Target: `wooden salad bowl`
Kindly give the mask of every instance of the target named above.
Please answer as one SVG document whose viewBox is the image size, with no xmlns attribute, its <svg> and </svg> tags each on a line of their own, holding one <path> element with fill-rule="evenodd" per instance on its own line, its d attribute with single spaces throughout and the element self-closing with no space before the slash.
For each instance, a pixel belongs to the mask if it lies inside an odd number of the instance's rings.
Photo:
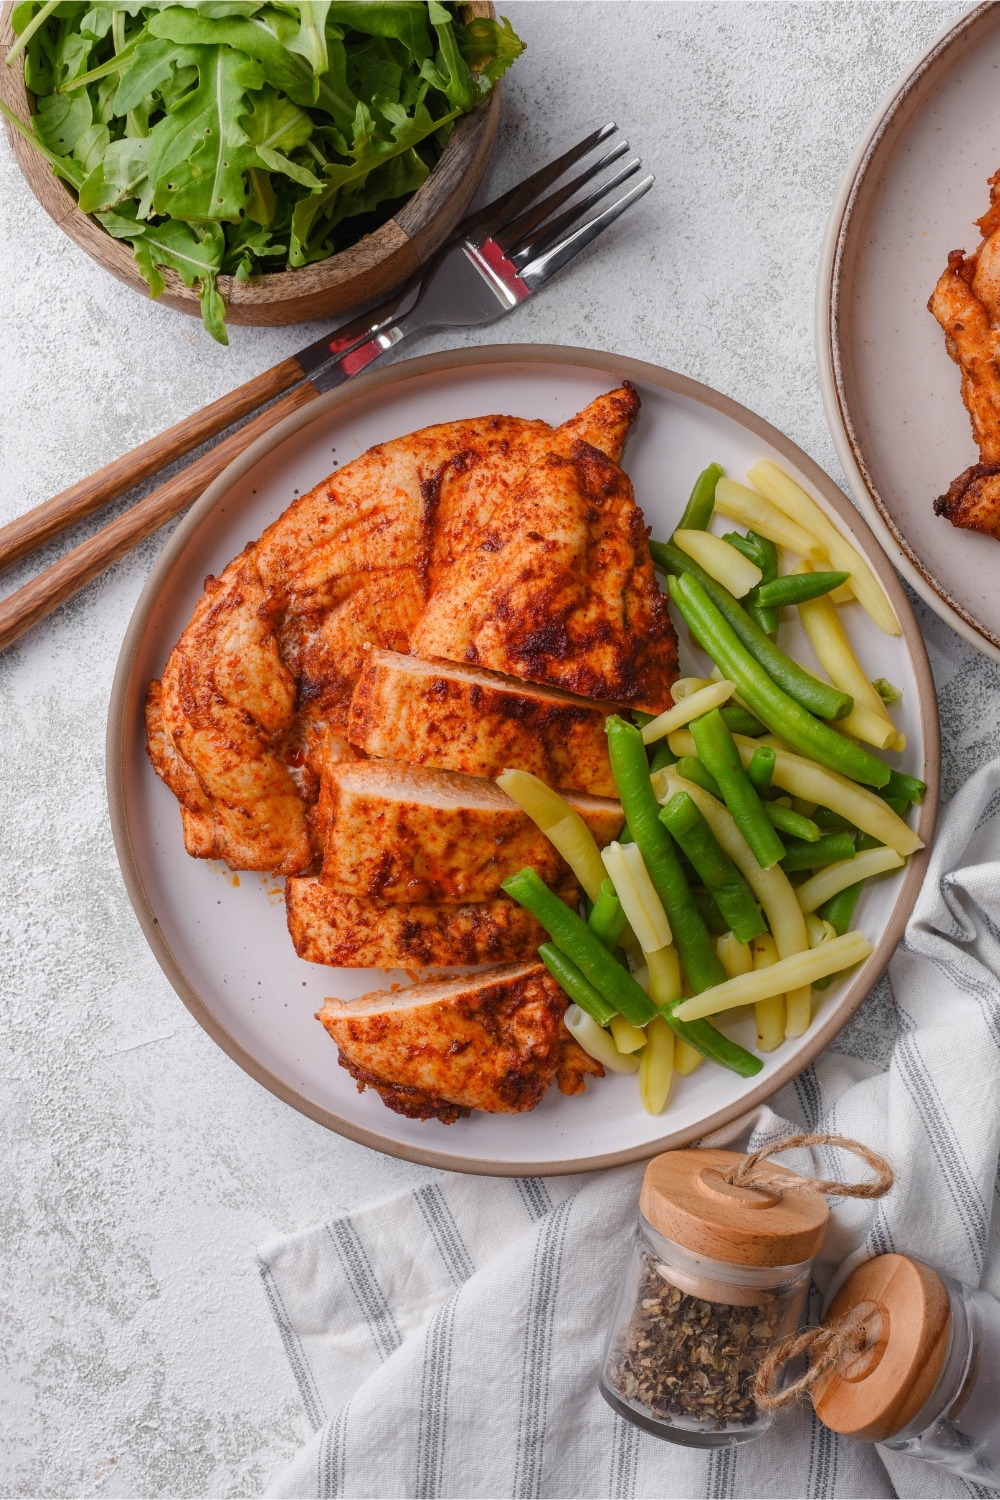
<svg viewBox="0 0 1000 1500">
<path fill-rule="evenodd" d="M 463 216 L 482 179 L 494 142 L 500 115 L 500 83 L 479 106 L 458 120 L 444 152 L 425 182 L 390 220 L 356 244 L 320 262 L 288 271 L 266 273 L 243 283 L 221 274 L 216 284 L 226 304 L 229 324 L 284 325 L 339 315 L 391 294 L 434 255 Z M 53 174 L 47 162 L 8 122 L 4 122 L 13 153 L 32 192 L 53 221 L 85 251 L 117 279 L 148 297 L 150 288 L 137 271 L 129 244 L 114 239 L 92 218 L 82 213 L 69 186 Z M 8 68 L 2 59 L 15 39 L 11 23 L 12 0 L 5 0 L 0 13 L 0 98 L 26 123 L 30 123 L 33 101 L 26 90 L 20 62 Z M 201 317 L 197 291 L 186 287 L 177 272 L 163 268 L 166 288 L 158 300 L 173 309 Z M 470 0 L 465 9 L 470 17 L 496 17 L 491 0 Z"/>
</svg>

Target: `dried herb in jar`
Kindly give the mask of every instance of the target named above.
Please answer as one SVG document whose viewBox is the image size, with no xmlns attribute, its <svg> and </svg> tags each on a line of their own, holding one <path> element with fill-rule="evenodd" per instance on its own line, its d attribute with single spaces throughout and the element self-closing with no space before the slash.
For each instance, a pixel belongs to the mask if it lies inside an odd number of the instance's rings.
<svg viewBox="0 0 1000 1500">
<path fill-rule="evenodd" d="M 665 1423 L 679 1417 L 722 1429 L 755 1421 L 758 1415 L 753 1397 L 753 1377 L 763 1353 L 779 1332 L 779 1302 L 763 1291 L 760 1302 L 749 1306 L 719 1303 L 688 1295 L 669 1282 L 647 1261 L 642 1270 L 635 1310 L 608 1358 L 605 1379 L 626 1402 L 639 1404 Z"/>
</svg>

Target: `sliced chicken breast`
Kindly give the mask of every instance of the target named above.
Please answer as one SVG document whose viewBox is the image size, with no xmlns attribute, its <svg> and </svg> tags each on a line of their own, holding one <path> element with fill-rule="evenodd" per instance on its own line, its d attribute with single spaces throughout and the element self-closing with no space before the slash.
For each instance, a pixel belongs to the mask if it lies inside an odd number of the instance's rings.
<svg viewBox="0 0 1000 1500">
<path fill-rule="evenodd" d="M 326 999 L 318 1018 L 339 1048 L 340 1063 L 358 1081 L 359 1090 L 372 1086 L 390 1109 L 416 1119 L 436 1118 L 447 1124 L 475 1109 L 501 1115 L 533 1110 L 562 1069 L 571 1092 L 578 1092 L 586 1075 L 601 1076 L 604 1071 L 571 1040 L 562 1021 L 567 999 L 540 962 L 499 967 L 471 977 L 417 984 L 403 990 L 374 992 L 352 1000 Z"/>
<path fill-rule="evenodd" d="M 570 871 L 549 840 L 494 781 L 378 760 L 333 765 L 324 779 L 321 807 L 326 827 L 322 882 L 342 893 L 394 902 L 434 902 L 457 903 L 491 901 L 499 895 L 502 880 L 530 864 L 553 889 L 572 883 Z M 623 813 L 617 801 L 569 792 L 566 799 L 587 822 L 600 848 L 611 842 L 623 828 Z"/>
<path fill-rule="evenodd" d="M 351 702 L 346 737 L 369 756 L 488 777 L 499 775 L 506 767 L 532 771 L 550 786 L 573 788 L 603 796 L 617 795 L 607 748 L 605 724 L 615 708 L 486 670 L 441 660 L 429 662 L 404 654 L 373 650 L 369 652 Z"/>
<path fill-rule="evenodd" d="M 298 957 L 311 962 L 345 968 L 399 968 L 468 966 L 534 959 L 539 945 L 548 940 L 544 930 L 525 910 L 507 898 L 464 904 L 394 903 L 346 894 L 313 877 L 289 877 L 284 885 L 288 928 Z"/>
</svg>

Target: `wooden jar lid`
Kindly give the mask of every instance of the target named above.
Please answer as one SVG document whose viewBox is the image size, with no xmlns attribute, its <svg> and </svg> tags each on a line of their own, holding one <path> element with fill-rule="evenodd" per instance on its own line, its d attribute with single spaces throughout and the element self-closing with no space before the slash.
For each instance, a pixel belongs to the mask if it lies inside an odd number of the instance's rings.
<svg viewBox="0 0 1000 1500">
<path fill-rule="evenodd" d="M 935 1270 L 900 1254 L 884 1254 L 858 1267 L 839 1290 L 823 1320 L 826 1327 L 855 1310 L 864 1316 L 871 1347 L 847 1365 L 824 1372 L 813 1388 L 813 1404 L 822 1423 L 836 1432 L 869 1441 L 883 1441 L 902 1431 L 918 1414 L 930 1396 L 941 1373 L 948 1350 L 951 1327 L 950 1301 L 947 1289 Z"/>
<path fill-rule="evenodd" d="M 663 1153 L 652 1160 L 645 1171 L 640 1197 L 640 1210 L 653 1229 L 698 1255 L 738 1265 L 765 1267 L 795 1265 L 811 1259 L 822 1243 L 830 1213 L 823 1195 L 801 1189 L 802 1176 L 769 1160 L 768 1173 L 789 1180 L 789 1191 L 732 1186 L 723 1180 L 723 1173 L 743 1159 L 741 1153 L 705 1148 L 693 1148 Z"/>
</svg>

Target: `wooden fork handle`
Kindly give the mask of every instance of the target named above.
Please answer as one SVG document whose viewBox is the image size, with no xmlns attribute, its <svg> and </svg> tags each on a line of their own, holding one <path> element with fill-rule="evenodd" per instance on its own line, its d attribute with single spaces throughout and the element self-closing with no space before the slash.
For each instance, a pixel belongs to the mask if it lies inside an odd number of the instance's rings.
<svg viewBox="0 0 1000 1500">
<path fill-rule="evenodd" d="M 193 463 L 0 603 L 0 651 L 60 605 L 125 554 L 192 503 L 224 468 L 260 435 L 295 410 L 317 398 L 316 388 L 306 381 Z"/>
<path fill-rule="evenodd" d="M 6 567 L 23 555 L 134 486 L 303 379 L 303 369 L 292 356 L 191 415 L 0 529 L 0 568 Z M 310 400 L 316 393 L 312 386 L 307 387 Z"/>
</svg>

